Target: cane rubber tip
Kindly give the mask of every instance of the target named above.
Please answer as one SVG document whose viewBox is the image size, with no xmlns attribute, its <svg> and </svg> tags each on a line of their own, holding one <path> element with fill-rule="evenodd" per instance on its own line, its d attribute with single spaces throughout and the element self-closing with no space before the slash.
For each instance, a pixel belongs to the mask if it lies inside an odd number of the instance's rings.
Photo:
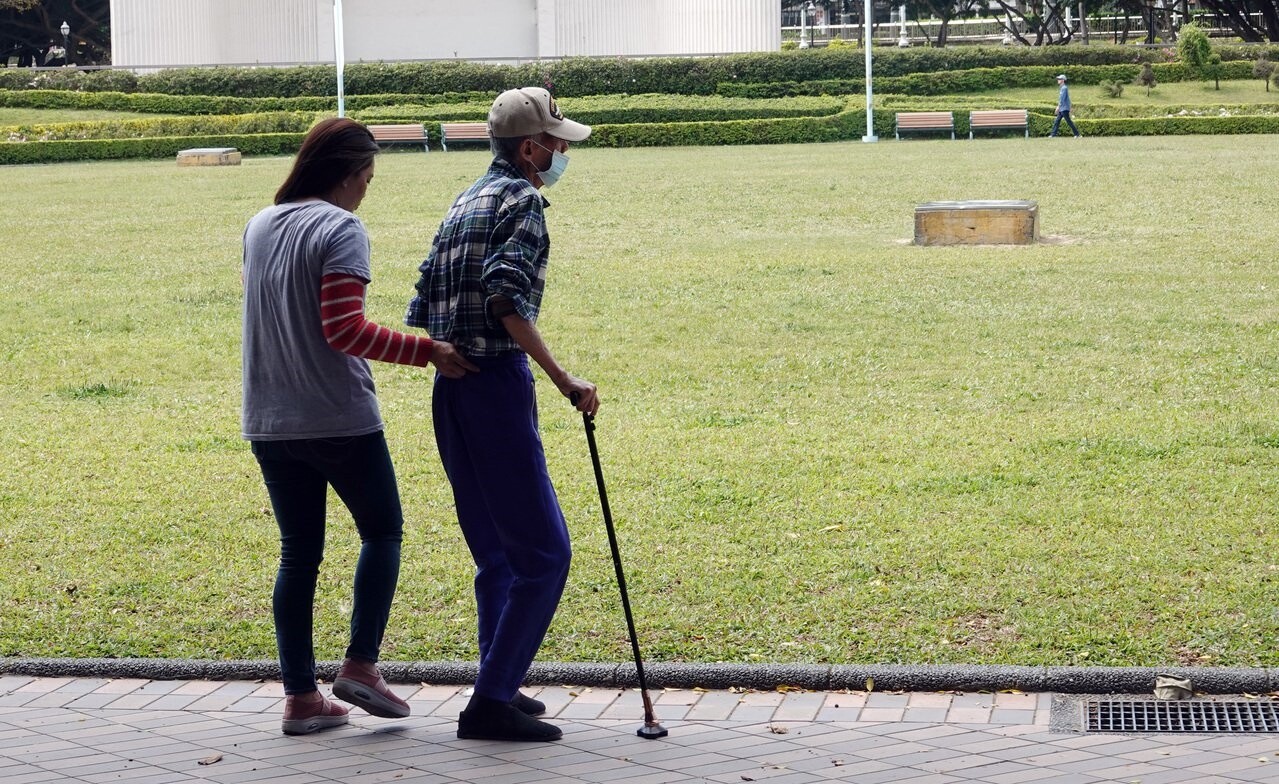
<svg viewBox="0 0 1279 784">
<path fill-rule="evenodd" d="M 638 736 L 647 739 L 659 739 L 668 735 L 668 731 L 658 723 L 646 724 L 636 731 Z"/>
</svg>

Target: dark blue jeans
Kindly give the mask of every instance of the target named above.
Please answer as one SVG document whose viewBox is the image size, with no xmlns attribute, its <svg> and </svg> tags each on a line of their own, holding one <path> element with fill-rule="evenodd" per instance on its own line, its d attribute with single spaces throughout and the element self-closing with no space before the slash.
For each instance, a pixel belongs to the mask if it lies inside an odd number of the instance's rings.
<svg viewBox="0 0 1279 784">
<path fill-rule="evenodd" d="M 259 462 L 281 535 L 281 556 L 273 594 L 273 611 L 284 690 L 287 695 L 316 690 L 313 624 L 315 590 L 324 548 L 327 489 L 330 484 L 352 515 L 362 543 L 355 573 L 349 645 L 345 655 L 377 662 L 398 578 L 403 520 L 394 470 L 383 432 L 344 438 L 252 442 L 252 451 Z"/>
<path fill-rule="evenodd" d="M 565 586 L 572 557 L 568 530 L 549 476 L 539 432 L 533 381 L 526 355 L 519 353 L 499 358 L 471 358 L 482 370 L 457 380 L 436 375 L 432 404 L 436 442 L 453 491 L 460 526 L 477 568 L 474 583 L 478 613 L 479 670 L 475 686 L 477 695 L 501 701 L 510 700 L 524 679 L 550 625 Z"/>
<path fill-rule="evenodd" d="M 1066 121 L 1072 131 L 1074 136 L 1079 136 L 1080 132 L 1074 123 L 1071 117 L 1070 110 L 1066 110 L 1057 113 L 1049 136 L 1057 136 L 1060 124 L 1063 119 Z"/>
</svg>

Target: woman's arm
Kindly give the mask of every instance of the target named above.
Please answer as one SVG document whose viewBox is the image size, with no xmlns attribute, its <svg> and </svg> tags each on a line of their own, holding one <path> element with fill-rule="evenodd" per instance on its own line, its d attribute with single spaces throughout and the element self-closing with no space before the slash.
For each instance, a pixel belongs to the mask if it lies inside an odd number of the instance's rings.
<svg viewBox="0 0 1279 784">
<path fill-rule="evenodd" d="M 332 348 L 343 353 L 372 360 L 423 367 L 432 361 L 445 377 L 456 378 L 479 370 L 448 343 L 392 330 L 367 320 L 364 307 L 367 282 L 351 275 L 332 274 L 323 276 L 321 284 L 321 318 L 325 339 Z"/>
</svg>

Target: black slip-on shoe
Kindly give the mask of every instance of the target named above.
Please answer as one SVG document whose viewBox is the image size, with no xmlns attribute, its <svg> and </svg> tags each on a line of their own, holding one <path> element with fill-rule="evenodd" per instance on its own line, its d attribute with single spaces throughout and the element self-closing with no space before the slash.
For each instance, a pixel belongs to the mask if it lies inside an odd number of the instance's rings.
<svg viewBox="0 0 1279 784">
<path fill-rule="evenodd" d="M 475 696 L 459 715 L 457 735 L 458 739 L 475 739 L 520 742 L 554 741 L 562 738 L 562 732 L 558 727 L 528 716 L 512 704 Z"/>
<path fill-rule="evenodd" d="M 544 703 L 521 692 L 517 691 L 510 704 L 528 716 L 540 716 L 546 713 L 546 707 Z"/>
</svg>

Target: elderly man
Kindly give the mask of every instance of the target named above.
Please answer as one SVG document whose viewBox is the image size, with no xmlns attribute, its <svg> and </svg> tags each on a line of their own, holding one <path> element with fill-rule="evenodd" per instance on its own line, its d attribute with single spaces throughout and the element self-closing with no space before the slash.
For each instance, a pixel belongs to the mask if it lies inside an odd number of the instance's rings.
<svg viewBox="0 0 1279 784">
<path fill-rule="evenodd" d="M 555 359 L 536 326 L 548 266 L 549 242 L 544 212 L 548 203 L 538 191 L 557 182 L 567 168 L 569 143 L 586 139 L 592 129 L 564 117 L 549 92 L 538 87 L 504 91 L 494 102 L 487 117 L 494 159 L 486 172 L 454 202 L 439 229 L 408 308 L 406 324 L 426 328 L 433 338 L 449 340 L 481 370 L 461 380 L 436 374 L 432 401 L 434 427 L 439 453 L 453 492 L 459 524 L 476 566 L 474 586 L 478 612 L 479 671 L 472 698 L 459 718 L 458 737 L 515 741 L 547 741 L 561 738 L 560 728 L 532 717 L 545 711 L 543 704 L 518 691 L 549 627 L 565 586 L 570 560 L 569 533 L 549 477 L 538 428 L 530 356 L 576 409 L 594 415 L 599 405 L 595 384 L 569 374 Z"/>
<path fill-rule="evenodd" d="M 1056 137 L 1062 120 L 1066 121 L 1076 138 L 1080 138 L 1080 132 L 1071 118 L 1071 101 L 1068 88 L 1066 84 L 1067 78 L 1065 74 L 1060 74 L 1056 77 L 1059 87 L 1059 98 L 1053 125 L 1049 137 Z"/>
</svg>

